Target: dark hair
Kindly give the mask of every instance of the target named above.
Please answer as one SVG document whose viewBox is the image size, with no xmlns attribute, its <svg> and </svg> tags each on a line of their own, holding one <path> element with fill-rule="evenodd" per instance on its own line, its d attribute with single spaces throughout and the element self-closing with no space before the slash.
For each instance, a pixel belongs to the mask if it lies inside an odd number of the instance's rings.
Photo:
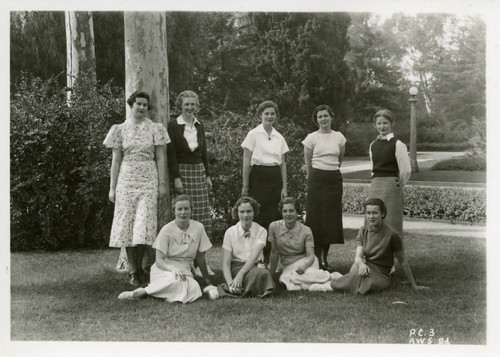
<svg viewBox="0 0 500 357">
<path fill-rule="evenodd" d="M 176 203 L 183 201 L 188 201 L 190 205 L 190 208 L 193 209 L 193 203 L 190 197 L 186 194 L 180 194 L 172 199 L 172 207 L 175 212 L 175 209 Z"/>
<path fill-rule="evenodd" d="M 366 212 L 366 207 L 369 205 L 378 206 L 382 215 L 382 218 L 386 218 L 385 217 L 387 213 L 387 209 L 385 204 L 381 199 L 377 198 L 370 198 L 364 201 L 364 209 Z"/>
<path fill-rule="evenodd" d="M 237 219 L 238 217 L 238 209 L 240 205 L 246 203 L 250 203 L 254 212 L 254 217 L 255 217 L 259 214 L 260 210 L 260 204 L 253 198 L 249 196 L 244 196 L 239 199 L 236 202 L 231 211 L 233 219 Z"/>
<path fill-rule="evenodd" d="M 268 100 L 259 104 L 259 105 L 257 108 L 257 116 L 259 116 L 260 117 L 265 109 L 270 108 L 274 108 L 276 113 L 276 117 L 279 117 L 279 110 L 277 104 L 272 101 Z"/>
<path fill-rule="evenodd" d="M 149 94 L 143 91 L 136 91 L 132 93 L 127 100 L 127 103 L 131 109 L 136 101 L 136 98 L 143 98 L 147 99 L 148 103 L 148 110 L 151 110 L 152 108 L 151 104 L 150 103 L 150 98 Z"/>
<path fill-rule="evenodd" d="M 318 112 L 325 110 L 328 112 L 332 119 L 332 121 L 335 117 L 335 115 L 331 108 L 327 105 L 318 105 L 314 110 L 312 116 L 312 120 L 315 124 L 315 125 L 319 127 L 317 119 L 317 116 Z"/>
<path fill-rule="evenodd" d="M 278 205 L 278 210 L 281 215 L 283 208 L 285 204 L 293 204 L 298 214 L 302 213 L 301 212 L 301 208 L 299 202 L 293 197 L 289 196 L 282 199 L 280 201 Z"/>
<path fill-rule="evenodd" d="M 178 95 L 175 102 L 176 107 L 180 110 L 182 109 L 182 106 L 184 98 L 195 98 L 197 107 L 199 106 L 199 102 L 198 95 L 193 91 L 189 90 L 185 90 Z"/>
<path fill-rule="evenodd" d="M 373 118 L 373 122 L 376 123 L 376 119 L 379 117 L 381 117 L 385 118 L 390 121 L 391 125 L 394 125 L 395 120 L 393 115 L 391 111 L 387 109 L 380 109 L 374 114 Z"/>
</svg>

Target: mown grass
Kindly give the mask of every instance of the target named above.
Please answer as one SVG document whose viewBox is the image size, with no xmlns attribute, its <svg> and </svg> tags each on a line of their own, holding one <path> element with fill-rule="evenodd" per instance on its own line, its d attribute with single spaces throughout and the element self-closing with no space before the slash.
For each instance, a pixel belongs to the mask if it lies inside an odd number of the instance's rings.
<svg viewBox="0 0 500 357">
<path fill-rule="evenodd" d="M 119 301 L 116 296 L 122 291 L 130 289 L 123 274 L 114 271 L 118 250 L 93 251 L 12 253 L 11 261 L 11 340 L 64 341 L 146 341 L 199 342 L 288 342 L 359 343 L 409 343 L 411 329 L 434 330 L 434 344 L 440 338 L 449 338 L 450 344 L 486 344 L 486 286 L 485 241 L 480 239 L 414 235 L 410 234 L 405 239 L 407 254 L 419 284 L 430 286 L 430 291 L 414 293 L 399 272 L 389 291 L 363 297 L 334 293 L 288 292 L 281 290 L 273 298 L 210 301 L 205 297 L 191 304 L 169 303 L 153 298 L 136 301 Z M 347 272 L 354 256 L 354 230 L 346 230 L 346 244 L 332 246 L 330 258 L 340 272 Z M 215 282 L 223 282 L 220 266 L 222 259 L 222 249 L 216 246 L 207 253 L 208 262 L 216 271 Z"/>
</svg>

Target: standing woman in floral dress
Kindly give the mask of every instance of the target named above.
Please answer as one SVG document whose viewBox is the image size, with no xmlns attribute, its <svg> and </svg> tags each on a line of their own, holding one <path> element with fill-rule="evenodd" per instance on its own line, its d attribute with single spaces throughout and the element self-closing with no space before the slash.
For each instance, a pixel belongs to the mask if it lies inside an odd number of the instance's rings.
<svg viewBox="0 0 500 357">
<path fill-rule="evenodd" d="M 115 208 L 109 247 L 125 247 L 128 265 L 129 283 L 136 287 L 148 283 L 148 278 L 142 268 L 142 262 L 146 247 L 152 245 L 156 237 L 157 231 L 157 201 L 158 193 L 162 196 L 166 194 L 165 170 L 165 145 L 170 142 L 167 131 L 161 123 L 155 123 L 148 118 L 148 111 L 151 107 L 149 94 L 137 90 L 128 98 L 127 103 L 131 109 L 129 118 L 125 122 L 112 126 L 104 141 L 104 145 L 113 150 L 110 177 L 109 200 L 115 204 Z"/>
<path fill-rule="evenodd" d="M 168 131 L 171 141 L 167 147 L 168 162 L 170 174 L 173 181 L 174 194 L 186 194 L 190 197 L 193 206 L 191 215 L 193 220 L 202 223 L 210 240 L 212 236 L 209 190 L 212 186 L 210 174 L 204 126 L 195 116 L 199 106 L 198 96 L 194 91 L 187 90 L 180 93 L 176 100 L 176 107 L 182 111 L 181 115 L 168 123 Z M 212 270 L 208 267 L 209 273 L 213 275 Z M 197 270 L 197 275 L 202 273 Z"/>
</svg>

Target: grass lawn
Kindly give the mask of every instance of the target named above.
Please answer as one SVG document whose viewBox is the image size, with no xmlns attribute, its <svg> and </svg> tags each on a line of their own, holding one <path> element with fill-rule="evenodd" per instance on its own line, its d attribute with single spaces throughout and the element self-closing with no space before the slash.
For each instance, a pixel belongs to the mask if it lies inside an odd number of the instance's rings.
<svg viewBox="0 0 500 357">
<path fill-rule="evenodd" d="M 486 183 L 486 179 L 487 175 L 486 171 L 470 171 L 448 170 L 431 170 L 428 168 L 419 168 L 419 172 L 412 172 L 411 174 L 410 181 L 422 181 L 445 182 L 483 183 Z M 371 170 L 363 170 L 365 171 L 360 171 L 342 174 L 344 179 L 360 179 L 371 180 Z"/>
<path fill-rule="evenodd" d="M 428 335 L 433 331 L 433 343 L 448 338 L 450 344 L 486 344 L 486 241 L 481 239 L 441 237 L 409 234 L 405 239 L 407 254 L 418 284 L 430 286 L 431 290 L 417 293 L 412 291 L 399 271 L 391 290 L 365 297 L 323 292 L 279 292 L 273 297 L 265 299 L 254 298 L 238 300 L 224 299 L 210 301 L 205 297 L 191 304 L 169 303 L 151 297 L 140 301 L 121 301 L 116 298 L 121 291 L 130 289 L 124 275 L 114 271 L 118 250 L 63 252 L 48 252 L 12 253 L 11 258 L 11 340 L 16 341 L 24 340 L 53 341 L 137 341 L 208 342 L 299 342 L 348 343 L 409 343 L 411 329 L 422 329 Z M 332 246 L 330 258 L 337 269 L 345 274 L 353 260 L 355 230 L 346 230 L 346 244 Z M 223 281 L 221 270 L 222 249 L 216 246 L 207 253 L 208 262 L 216 272 L 215 283 Z"/>
</svg>

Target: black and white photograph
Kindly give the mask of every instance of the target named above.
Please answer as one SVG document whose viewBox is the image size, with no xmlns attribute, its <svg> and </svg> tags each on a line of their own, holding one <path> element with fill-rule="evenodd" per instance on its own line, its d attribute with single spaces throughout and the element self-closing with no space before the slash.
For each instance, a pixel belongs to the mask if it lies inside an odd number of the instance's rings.
<svg viewBox="0 0 500 357">
<path fill-rule="evenodd" d="M 498 1 L 328 1 L 147 1 L 19 1 L 1 5 L 3 102 L 2 153 L 2 219 L 5 234 L 1 245 L 0 356 L 202 356 L 294 356 L 348 354 L 372 355 L 493 356 L 498 346 L 499 293 L 494 222 L 500 193 L 498 171 L 500 96 Z"/>
</svg>

